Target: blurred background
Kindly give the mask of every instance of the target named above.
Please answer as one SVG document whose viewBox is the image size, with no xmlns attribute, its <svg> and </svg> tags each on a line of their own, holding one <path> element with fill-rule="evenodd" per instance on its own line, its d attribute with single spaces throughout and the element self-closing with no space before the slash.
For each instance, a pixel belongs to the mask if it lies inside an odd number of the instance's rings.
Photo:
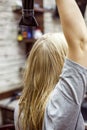
<svg viewBox="0 0 87 130">
<path fill-rule="evenodd" d="M 58 32 L 62 31 L 62 27 L 61 29 L 59 14 L 56 7 L 55 0 L 35 0 L 34 7 L 35 12 L 35 16 L 38 22 L 39 26 L 36 28 L 22 27 L 19 26 L 19 22 L 22 14 L 22 1 L 20 0 L 0 0 L 0 125 L 5 124 L 9 124 L 13 123 L 13 116 L 14 108 L 17 102 L 17 100 L 20 96 L 22 88 L 23 88 L 22 81 L 23 73 L 27 56 L 28 56 L 31 49 L 35 41 L 39 38 L 45 33 L 52 32 Z M 86 23 L 87 23 L 87 6 L 86 8 L 87 1 L 85 0 L 76 0 L 84 18 Z M 83 104 L 83 107 L 82 111 L 84 108 L 83 114 L 86 121 L 87 119 L 87 108 L 86 110 L 87 104 L 87 100 L 85 97 L 86 101 L 85 100 L 84 103 L 86 107 L 85 108 Z"/>
</svg>

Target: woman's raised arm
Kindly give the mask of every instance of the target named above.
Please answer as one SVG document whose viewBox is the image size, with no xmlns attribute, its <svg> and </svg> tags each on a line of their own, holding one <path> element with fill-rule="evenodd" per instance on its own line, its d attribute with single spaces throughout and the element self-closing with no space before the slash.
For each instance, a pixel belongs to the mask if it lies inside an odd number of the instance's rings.
<svg viewBox="0 0 87 130">
<path fill-rule="evenodd" d="M 60 16 L 60 18 L 64 34 L 68 43 L 69 47 L 69 53 L 68 57 L 73 60 L 77 62 L 82 65 L 87 67 L 87 59 L 86 61 L 87 55 L 87 30 L 85 22 L 83 17 L 80 11 L 78 6 L 75 1 L 76 0 L 56 0 L 56 2 Z"/>
</svg>

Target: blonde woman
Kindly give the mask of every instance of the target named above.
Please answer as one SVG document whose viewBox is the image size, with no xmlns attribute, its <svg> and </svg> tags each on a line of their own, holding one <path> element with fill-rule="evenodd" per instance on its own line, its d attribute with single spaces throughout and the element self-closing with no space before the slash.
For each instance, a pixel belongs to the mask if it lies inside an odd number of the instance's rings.
<svg viewBox="0 0 87 130">
<path fill-rule="evenodd" d="M 68 44 L 69 52 L 67 57 L 65 61 L 61 76 L 60 77 L 59 81 L 56 86 L 52 92 L 46 105 L 43 124 L 43 130 L 85 130 L 83 116 L 82 118 L 81 109 L 81 105 L 85 94 L 87 90 L 87 28 L 82 15 L 75 1 L 76 0 L 56 0 L 57 5 L 59 12 L 62 26 L 64 34 Z"/>
<path fill-rule="evenodd" d="M 49 96 L 51 92 L 54 88 L 58 81 L 62 70 L 65 58 L 67 54 L 68 50 L 67 44 L 63 34 L 59 33 L 50 33 L 44 35 L 38 40 L 36 42 L 31 50 L 31 51 L 28 58 L 25 70 L 24 81 L 24 88 L 22 94 L 20 98 L 19 103 L 16 107 L 14 117 L 16 130 L 42 130 L 42 128 L 44 113 L 46 104 L 49 98 Z"/>
</svg>

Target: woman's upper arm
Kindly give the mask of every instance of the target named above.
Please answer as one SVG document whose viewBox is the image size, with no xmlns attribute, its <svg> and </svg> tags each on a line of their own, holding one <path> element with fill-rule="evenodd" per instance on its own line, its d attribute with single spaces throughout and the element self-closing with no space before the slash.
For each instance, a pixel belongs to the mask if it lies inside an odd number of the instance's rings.
<svg viewBox="0 0 87 130">
<path fill-rule="evenodd" d="M 56 0 L 56 1 L 58 8 L 60 16 L 60 18 L 64 34 L 65 34 L 66 39 L 69 46 L 69 53 L 68 57 L 73 60 L 75 60 L 75 61 L 80 63 L 81 62 L 85 62 L 83 61 L 79 61 L 84 57 L 85 60 L 87 58 L 82 55 L 84 55 L 84 51 L 87 51 L 87 30 L 85 22 L 79 9 L 75 1 L 76 0 Z M 86 62 L 85 64 L 87 64 Z"/>
</svg>

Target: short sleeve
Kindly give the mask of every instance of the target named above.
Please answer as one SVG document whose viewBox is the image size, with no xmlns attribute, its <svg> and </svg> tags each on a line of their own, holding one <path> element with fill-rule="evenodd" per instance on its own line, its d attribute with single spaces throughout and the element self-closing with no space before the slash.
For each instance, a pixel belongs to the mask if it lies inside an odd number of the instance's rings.
<svg viewBox="0 0 87 130">
<path fill-rule="evenodd" d="M 69 60 L 66 60 L 64 66 L 62 73 L 60 76 L 60 79 L 58 83 L 50 95 L 46 106 L 44 117 L 43 126 L 43 130 L 75 130 L 75 128 L 79 113 L 80 113 L 81 104 L 87 87 L 87 69 Z"/>
<path fill-rule="evenodd" d="M 68 59 L 65 61 L 64 67 L 62 71 L 62 74 L 60 76 L 60 82 L 63 84 L 58 85 L 58 87 L 60 90 L 61 91 L 64 93 L 65 93 L 66 96 L 68 96 L 68 98 L 73 98 L 74 102 L 77 104 L 81 105 L 82 102 L 85 94 L 87 90 L 87 68 L 84 67 Z"/>
<path fill-rule="evenodd" d="M 51 98 L 47 104 L 45 112 L 43 126 L 43 130 L 71 130 L 69 129 L 73 130 L 75 130 L 71 128 L 75 128 L 76 122 L 78 116 L 79 110 L 79 106 L 69 99 L 62 93 L 61 93 L 60 89 L 59 91 L 56 89 L 55 89 L 51 96 Z"/>
<path fill-rule="evenodd" d="M 14 118 L 15 130 L 19 130 L 20 124 L 19 119 L 18 121 L 19 109 L 19 101 L 16 105 L 14 112 Z M 20 130 L 22 130 L 21 127 Z"/>
</svg>

